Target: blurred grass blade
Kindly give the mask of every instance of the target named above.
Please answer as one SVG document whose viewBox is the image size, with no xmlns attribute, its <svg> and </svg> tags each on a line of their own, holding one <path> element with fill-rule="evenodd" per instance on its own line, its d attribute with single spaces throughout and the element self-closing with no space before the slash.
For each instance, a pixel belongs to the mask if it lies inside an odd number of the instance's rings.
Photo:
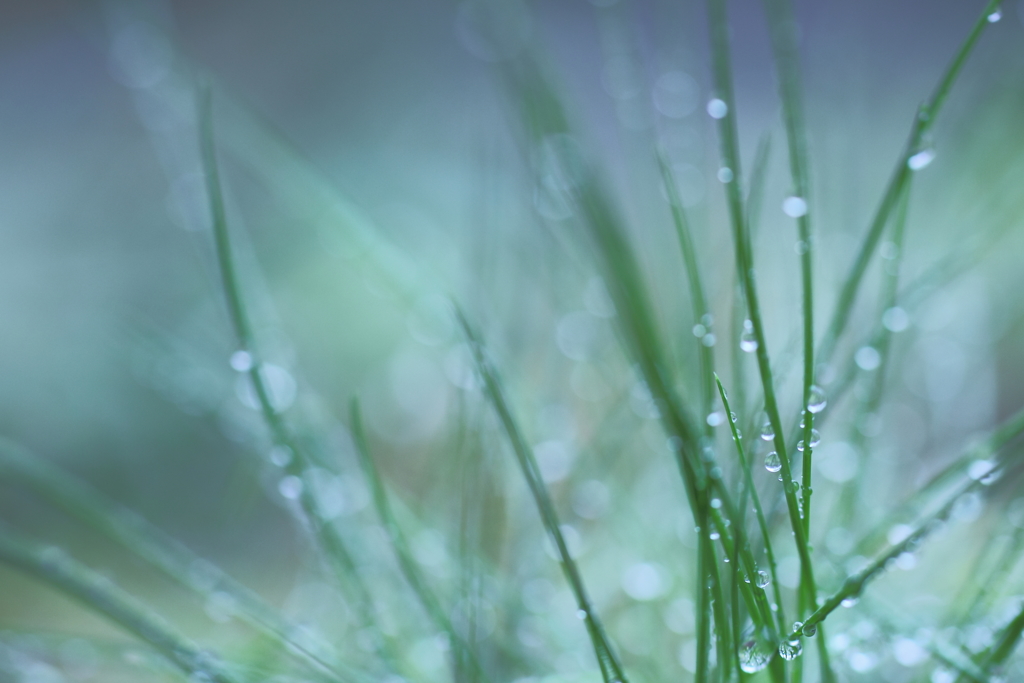
<svg viewBox="0 0 1024 683">
<path fill-rule="evenodd" d="M 364 623 L 368 625 L 376 624 L 374 603 L 360 575 L 351 553 L 342 537 L 323 513 L 323 506 L 311 477 L 313 463 L 304 449 L 292 435 L 283 417 L 272 404 L 269 389 L 263 375 L 263 366 L 244 304 L 232 254 L 214 142 L 210 89 L 205 87 L 200 93 L 198 114 L 201 156 L 209 201 L 218 262 L 224 292 L 239 350 L 247 352 L 253 360 L 248 374 L 264 420 L 275 444 L 287 448 L 293 456 L 284 468 L 288 476 L 298 477 L 302 484 L 298 499 L 317 545 L 343 586 L 347 588 Z M 393 665 L 395 657 L 379 628 L 376 632 L 385 656 Z"/>
<path fill-rule="evenodd" d="M 428 584 L 413 556 L 406 538 L 392 512 L 385 487 L 370 453 L 364 429 L 358 400 L 353 399 L 350 405 L 350 421 L 352 434 L 358 456 L 370 485 L 374 506 L 388 536 L 403 576 L 416 595 L 425 611 L 436 627 L 445 633 L 456 650 L 457 661 L 467 661 L 477 676 L 487 680 L 476 654 L 456 630 L 446 611 Z"/>
<path fill-rule="evenodd" d="M 301 640 L 292 636 L 300 630 L 298 626 L 285 621 L 278 612 L 253 592 L 198 556 L 140 516 L 117 505 L 83 482 L 31 453 L 16 443 L 0 437 L 0 479 L 25 487 L 148 563 L 169 578 L 205 600 L 215 593 L 226 593 L 234 599 L 238 616 L 245 621 L 282 645 L 282 649 L 295 653 L 315 669 L 341 679 L 343 673 L 331 646 L 320 640 L 310 642 L 311 634 L 305 631 Z M 207 575 L 215 576 L 211 583 Z"/>
<path fill-rule="evenodd" d="M 75 560 L 58 548 L 42 546 L 17 536 L 5 527 L 0 527 L 0 561 L 51 585 L 106 617 L 137 638 L 150 646 L 176 668 L 188 675 L 218 683 L 235 683 L 238 679 L 228 674 L 215 656 L 198 648 L 178 633 L 158 615 L 154 613 L 119 588 L 114 583 Z"/>
<path fill-rule="evenodd" d="M 570 553 L 562 531 L 560 521 L 532 450 L 528 445 L 508 405 L 499 376 L 486 355 L 482 342 L 461 311 L 456 309 L 457 317 L 472 352 L 476 368 L 483 382 L 483 391 L 496 413 L 509 441 L 534 500 L 544 526 L 557 551 L 561 566 L 576 600 L 577 606 L 593 646 L 605 683 L 628 683 L 625 673 L 607 635 L 601 620 L 590 598 L 578 567 Z"/>
</svg>

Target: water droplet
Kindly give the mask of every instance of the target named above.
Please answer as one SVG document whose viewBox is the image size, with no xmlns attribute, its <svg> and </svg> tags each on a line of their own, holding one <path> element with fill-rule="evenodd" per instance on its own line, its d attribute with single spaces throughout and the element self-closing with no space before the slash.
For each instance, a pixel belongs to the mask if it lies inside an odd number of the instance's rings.
<svg viewBox="0 0 1024 683">
<path fill-rule="evenodd" d="M 792 626 L 791 631 L 797 633 L 801 632 L 803 626 L 803 622 L 799 621 L 795 621 Z"/>
<path fill-rule="evenodd" d="M 800 240 L 794 244 L 794 250 L 797 255 L 802 255 L 808 252 L 808 243 L 804 241 Z"/>
<path fill-rule="evenodd" d="M 714 320 L 713 314 L 707 313 L 701 317 L 701 323 L 709 329 L 713 326 Z"/>
<path fill-rule="evenodd" d="M 798 639 L 791 640 L 781 643 L 778 650 L 781 657 L 788 661 L 794 660 L 802 654 L 802 642 Z"/>
<path fill-rule="evenodd" d="M 698 338 L 702 338 L 707 332 L 707 330 L 704 325 L 698 323 L 692 328 L 692 332 L 694 336 Z"/>
<path fill-rule="evenodd" d="M 896 306 L 888 309 L 883 313 L 882 319 L 882 323 L 885 328 L 891 332 L 897 333 L 906 330 L 909 326 L 909 317 L 905 310 L 900 307 Z"/>
<path fill-rule="evenodd" d="M 709 535 L 709 539 L 713 541 L 721 539 L 720 538 L 720 534 L 716 531 L 712 531 Z"/>
<path fill-rule="evenodd" d="M 717 177 L 720 182 L 726 184 L 732 182 L 734 178 L 734 173 L 730 168 L 726 167 L 721 167 L 717 173 Z"/>
<path fill-rule="evenodd" d="M 714 509 L 720 509 L 722 506 L 722 502 L 719 498 L 715 498 L 710 501 L 710 507 Z"/>
<path fill-rule="evenodd" d="M 798 218 L 806 215 L 808 211 L 808 206 L 806 200 L 801 197 L 795 196 L 790 196 L 785 199 L 782 204 L 783 213 L 793 218 Z"/>
<path fill-rule="evenodd" d="M 766 668 L 770 661 L 771 657 L 770 652 L 765 651 L 758 642 L 754 640 L 750 640 L 743 645 L 740 651 L 739 656 L 740 667 L 742 671 L 748 674 L 756 673 Z"/>
<path fill-rule="evenodd" d="M 291 448 L 281 445 L 277 445 L 271 449 L 268 456 L 271 463 L 278 467 L 286 467 L 292 461 L 293 455 Z"/>
<path fill-rule="evenodd" d="M 980 459 L 972 462 L 968 469 L 967 473 L 970 478 L 977 481 L 986 477 L 995 466 L 995 463 L 989 460 Z"/>
<path fill-rule="evenodd" d="M 776 451 L 772 451 L 766 454 L 764 462 L 766 470 L 773 473 L 780 471 L 782 466 L 780 457 Z"/>
<path fill-rule="evenodd" d="M 847 608 L 851 608 L 858 603 L 858 598 L 852 596 L 844 599 L 840 603 L 842 607 Z"/>
<path fill-rule="evenodd" d="M 876 349 L 870 346 L 864 346 L 857 350 L 854 357 L 857 366 L 866 371 L 871 371 L 877 369 L 881 363 L 881 355 Z"/>
<path fill-rule="evenodd" d="M 774 439 L 775 433 L 770 421 L 767 421 L 762 427 L 760 436 L 762 440 L 766 441 L 770 441 Z"/>
<path fill-rule="evenodd" d="M 815 384 L 810 387 L 809 401 L 808 399 L 807 410 L 812 413 L 817 414 L 824 410 L 827 405 L 827 399 L 823 389 Z M 812 443 L 812 447 L 816 444 Z"/>
<path fill-rule="evenodd" d="M 812 428 L 811 432 L 810 447 L 813 448 L 817 446 L 820 442 L 821 438 L 818 430 Z M 804 450 L 804 441 L 800 440 L 797 444 L 797 450 L 803 452 Z"/>
<path fill-rule="evenodd" d="M 801 630 L 802 634 L 807 637 L 812 637 L 816 635 L 817 631 L 817 625 L 815 624 L 804 625 Z"/>
<path fill-rule="evenodd" d="M 278 489 L 281 496 L 289 500 L 295 500 L 301 495 L 303 487 L 303 482 L 298 476 L 290 475 L 281 479 L 278 485 Z"/>
<path fill-rule="evenodd" d="M 233 353 L 230 358 L 230 365 L 236 372 L 247 372 L 253 367 L 253 357 L 248 351 L 240 350 Z"/>
<path fill-rule="evenodd" d="M 770 584 L 770 578 L 767 572 L 763 570 L 758 570 L 755 583 L 760 588 L 764 588 Z"/>
<path fill-rule="evenodd" d="M 704 346 L 709 348 L 714 346 L 716 342 L 716 337 L 714 333 L 709 332 L 702 337 L 701 342 Z"/>
<path fill-rule="evenodd" d="M 706 417 L 706 421 L 709 426 L 716 427 L 720 425 L 724 422 L 725 417 L 723 412 L 719 411 L 716 411 L 711 413 Z"/>
<path fill-rule="evenodd" d="M 789 490 L 794 493 L 798 492 L 800 488 L 800 483 L 795 480 L 791 480 L 788 485 Z"/>
<path fill-rule="evenodd" d="M 708 114 L 715 119 L 723 119 L 728 113 L 728 107 L 727 103 L 720 99 L 714 98 L 707 103 L 706 109 Z"/>
<path fill-rule="evenodd" d="M 936 155 L 933 149 L 925 149 L 909 157 L 907 161 L 908 168 L 913 171 L 921 170 L 931 164 Z"/>
<path fill-rule="evenodd" d="M 745 330 L 741 333 L 739 345 L 742 351 L 749 353 L 756 351 L 758 347 L 758 342 L 753 332 L 751 331 Z"/>
<path fill-rule="evenodd" d="M 581 609 L 577 610 L 576 615 L 577 619 L 581 620 L 585 620 L 587 618 L 588 614 L 586 610 Z"/>
<path fill-rule="evenodd" d="M 1000 21 L 1002 17 L 1002 12 L 1001 8 L 998 8 L 987 16 L 987 21 L 990 23 L 995 23 Z"/>
</svg>

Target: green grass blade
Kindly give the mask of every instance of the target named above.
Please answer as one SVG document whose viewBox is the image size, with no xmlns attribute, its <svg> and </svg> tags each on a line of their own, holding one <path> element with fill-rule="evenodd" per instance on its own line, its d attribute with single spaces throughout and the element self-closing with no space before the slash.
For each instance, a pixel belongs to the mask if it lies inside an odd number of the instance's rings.
<svg viewBox="0 0 1024 683">
<path fill-rule="evenodd" d="M 158 615 L 151 611 L 107 579 L 69 556 L 58 548 L 42 546 L 22 538 L 3 527 L 0 531 L 0 561 L 49 584 L 103 615 L 140 640 L 146 643 L 177 669 L 190 676 L 202 676 L 217 683 L 235 683 L 238 679 L 227 673 L 215 657 L 205 653 L 177 632 Z"/>
<path fill-rule="evenodd" d="M 720 154 L 724 168 L 730 169 L 731 181 L 724 184 L 732 227 L 737 265 L 758 346 L 756 352 L 768 416 L 775 432 L 774 444 L 781 461 L 785 500 L 801 565 L 801 581 L 811 606 L 816 603 L 816 589 L 808 543 L 796 495 L 792 469 L 785 443 L 785 436 L 776 399 L 771 366 L 767 351 L 765 331 L 760 309 L 748 231 L 744 217 L 740 186 L 742 176 L 739 165 L 738 135 L 736 129 L 735 100 L 733 93 L 727 18 L 724 0 L 709 0 L 708 4 L 712 52 L 712 61 L 716 94 L 726 104 L 727 112 L 718 122 Z"/>
<path fill-rule="evenodd" d="M 200 150 L 211 213 L 218 265 L 228 309 L 239 350 L 249 353 L 253 360 L 248 375 L 257 398 L 261 414 L 274 442 L 289 449 L 294 456 L 284 468 L 289 475 L 299 477 L 303 484 L 299 497 L 299 502 L 323 556 L 353 597 L 356 609 L 366 625 L 376 622 L 372 598 L 361 578 L 351 553 L 344 540 L 322 512 L 323 506 L 308 475 L 311 470 L 312 460 L 291 433 L 283 417 L 273 406 L 268 387 L 264 379 L 262 363 L 244 303 L 232 253 L 214 141 L 210 91 L 206 89 L 200 94 L 198 118 L 200 126 Z M 390 661 L 396 661 L 389 645 L 382 640 L 379 644 Z"/>
<path fill-rule="evenodd" d="M 429 586 L 413 556 L 406 538 L 391 509 L 386 489 L 370 453 L 358 401 L 354 398 L 350 405 L 350 421 L 352 434 L 358 456 L 370 485 L 374 506 L 388 536 L 403 576 L 416 595 L 424 610 L 437 627 L 447 635 L 456 651 L 457 661 L 466 661 L 477 676 L 487 680 L 476 654 L 456 629 L 440 601 Z"/>
<path fill-rule="evenodd" d="M 472 351 L 477 371 L 483 381 L 484 392 L 502 425 L 536 505 L 543 524 L 557 550 L 561 566 L 572 591 L 595 652 L 605 683 L 627 683 L 627 679 L 598 613 L 590 598 L 578 566 L 570 553 L 561 529 L 559 518 L 533 453 L 516 421 L 506 400 L 504 390 L 497 371 L 487 357 L 481 339 L 469 324 L 461 310 L 456 309 L 458 320 Z"/>
<path fill-rule="evenodd" d="M 193 568 L 205 561 L 138 515 L 118 506 L 91 487 L 59 468 L 49 464 L 12 441 L 0 437 L 0 479 L 26 488 L 140 558 L 170 579 L 204 599 L 218 592 L 226 593 L 234 599 L 238 617 L 278 643 L 283 651 L 294 652 L 312 668 L 338 679 L 343 677 L 347 668 L 339 665 L 332 647 L 323 641 L 315 641 L 312 646 L 293 637 L 299 627 L 282 619 L 274 609 L 249 589 L 218 570 L 213 585 L 197 575 Z M 311 636 L 306 632 L 303 641 Z"/>
<path fill-rule="evenodd" d="M 910 158 L 919 151 L 923 140 L 932 127 L 955 81 L 984 30 L 989 24 L 988 17 L 1002 4 L 1002 0 L 989 0 L 927 101 L 921 105 L 913 122 L 906 146 L 901 154 L 853 264 L 843 283 L 830 324 L 817 356 L 819 363 L 828 363 L 847 324 L 867 266 L 912 171 L 908 165 Z"/>
</svg>

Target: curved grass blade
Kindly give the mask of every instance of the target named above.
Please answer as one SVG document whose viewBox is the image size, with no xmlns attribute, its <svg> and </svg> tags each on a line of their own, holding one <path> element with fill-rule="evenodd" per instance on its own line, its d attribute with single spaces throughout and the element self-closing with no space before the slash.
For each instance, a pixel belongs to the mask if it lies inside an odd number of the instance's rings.
<svg viewBox="0 0 1024 683">
<path fill-rule="evenodd" d="M 0 436 L 0 478 L 25 487 L 143 560 L 172 580 L 205 600 L 215 593 L 225 593 L 233 597 L 238 617 L 280 644 L 282 650 L 294 652 L 312 668 L 336 679 L 361 674 L 338 664 L 333 648 L 325 642 L 314 639 L 310 642 L 311 634 L 304 632 L 301 639 L 294 636 L 301 628 L 282 619 L 277 612 L 252 591 L 204 560 L 140 516 L 119 506 L 85 483 L 29 452 L 18 444 Z"/>
<path fill-rule="evenodd" d="M 22 538 L 5 529 L 0 529 L 0 561 L 44 581 L 106 617 L 137 638 L 150 646 L 176 668 L 190 676 L 200 677 L 220 683 L 236 683 L 237 679 L 228 673 L 216 658 L 201 650 L 177 632 L 158 615 L 152 612 L 107 579 L 69 556 L 58 548 L 42 546 Z"/>
</svg>

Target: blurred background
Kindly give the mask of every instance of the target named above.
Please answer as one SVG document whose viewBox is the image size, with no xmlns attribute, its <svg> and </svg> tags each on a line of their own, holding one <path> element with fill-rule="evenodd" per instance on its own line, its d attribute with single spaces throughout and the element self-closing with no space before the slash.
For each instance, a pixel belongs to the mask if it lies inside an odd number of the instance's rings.
<svg viewBox="0 0 1024 683">
<path fill-rule="evenodd" d="M 325 484 L 336 503 L 333 515 L 369 567 L 383 567 L 372 582 L 425 681 L 444 678 L 443 653 L 425 618 L 401 608 L 412 599 L 383 542 L 346 425 L 349 398 L 360 396 L 377 458 L 420 562 L 441 593 L 457 603 L 466 557 L 482 558 L 486 616 L 495 641 L 509 642 L 508 676 L 595 676 L 592 656 L 511 456 L 488 431 L 466 348 L 446 311 L 448 294 L 460 300 L 484 331 L 580 554 L 587 578 L 639 680 L 686 675 L 693 667 L 692 526 L 660 429 L 614 336 L 614 313 L 595 267 L 578 243 L 564 198 L 544 181 L 544 151 L 525 148 L 513 104 L 496 77 L 495 64 L 534 49 L 566 100 L 582 144 L 595 159 L 631 229 L 684 390 L 694 382 L 696 356 L 685 276 L 653 154 L 668 156 L 693 226 L 720 340 L 727 340 L 734 292 L 732 246 L 717 170 L 704 4 L 677 0 L 557 0 L 504 3 L 499 28 L 483 25 L 475 4 L 447 2 L 10 2 L 0 5 L 0 433 L 77 475 L 253 588 L 289 617 L 340 640 L 359 630 L 313 558 L 282 492 L 252 390 L 230 362 L 235 348 L 215 264 L 195 126 L 195 84 L 208 81 L 239 268 L 277 405 L 334 467 Z M 857 389 L 823 430 L 820 500 L 826 509 L 850 481 L 862 482 L 862 530 L 1024 402 L 1021 332 L 1024 106 L 1023 4 L 1013 2 L 982 37 L 933 132 L 934 162 L 916 175 L 900 282 L 925 282 L 896 337 L 883 410 L 858 424 Z M 979 2 L 796 2 L 813 176 L 817 303 L 822 329 L 915 115 L 982 8 Z M 770 341 L 787 414 L 799 404 L 799 268 L 794 222 L 779 208 L 790 187 L 770 46 L 761 2 L 730 2 L 742 159 L 749 169 L 759 141 L 770 134 L 771 150 L 755 245 Z M 42 681 L 140 675 L 138 651 L 103 669 L 106 649 L 132 648 L 120 631 L 31 578 L 0 567 L 0 679 Z M 238 653 L 251 641 L 221 605 L 197 602 L 21 486 L 0 479 L 0 519 L 71 552 L 147 600 L 191 635 Z M 880 595 L 913 593 L 925 627 L 969 569 L 921 561 L 914 575 L 886 577 Z M 846 675 L 910 681 L 910 667 L 878 643 L 878 620 L 851 625 L 861 656 L 846 658 Z M 842 353 L 852 355 L 873 329 L 885 258 L 875 260 Z M 718 344 L 724 382 L 750 384 L 741 419 L 756 424 L 753 362 Z M 840 534 L 816 544 L 837 557 L 850 553 Z M 857 429 L 870 450 L 849 455 Z M 479 522 L 474 542 L 466 542 L 465 517 Z M 998 526 L 968 509 L 967 521 Z M 866 374 L 879 364 L 857 359 Z"/>
</svg>

